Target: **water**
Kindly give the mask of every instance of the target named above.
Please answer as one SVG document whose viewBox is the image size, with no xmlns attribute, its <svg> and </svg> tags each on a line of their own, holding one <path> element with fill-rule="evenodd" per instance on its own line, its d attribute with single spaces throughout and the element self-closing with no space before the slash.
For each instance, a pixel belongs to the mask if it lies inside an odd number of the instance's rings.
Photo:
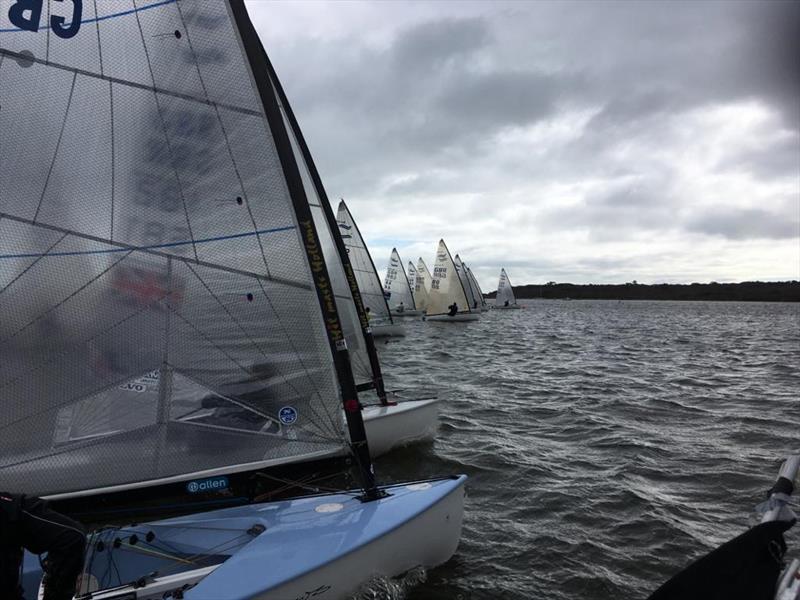
<svg viewBox="0 0 800 600">
<path fill-rule="evenodd" d="M 470 476 L 462 541 L 456 556 L 406 593 L 407 600 L 542 599 L 586 600 L 643 598 L 690 560 L 756 523 L 752 510 L 775 480 L 782 456 L 800 449 L 800 305 L 763 303 L 568 301 L 531 300 L 526 310 L 485 312 L 480 322 L 453 324 L 405 320 L 408 337 L 380 346 L 379 352 L 389 388 L 415 388 L 438 393 L 444 400 L 436 442 L 397 451 L 377 461 L 382 479 L 404 480 L 440 474 L 465 473 Z M 786 538 L 795 556 L 800 556 L 800 526 Z"/>
</svg>

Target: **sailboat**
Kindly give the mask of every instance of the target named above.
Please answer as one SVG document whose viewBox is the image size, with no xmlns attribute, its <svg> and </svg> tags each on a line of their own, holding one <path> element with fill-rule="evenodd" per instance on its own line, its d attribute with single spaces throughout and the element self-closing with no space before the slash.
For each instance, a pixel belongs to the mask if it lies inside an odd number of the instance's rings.
<svg viewBox="0 0 800 600">
<path fill-rule="evenodd" d="M 341 236 L 347 249 L 347 253 L 353 268 L 358 287 L 366 310 L 368 310 L 370 326 L 375 337 L 392 337 L 405 335 L 405 329 L 400 325 L 395 323 L 388 305 L 376 268 L 362 236 L 345 202 L 341 200 L 338 207 L 336 218 Z"/>
<path fill-rule="evenodd" d="M 427 319 L 431 321 L 459 322 L 479 320 L 480 311 L 473 310 L 455 264 L 444 241 L 440 240 L 437 251 L 426 312 Z"/>
<path fill-rule="evenodd" d="M 465 263 L 464 264 L 457 253 L 454 259 L 454 264 L 460 280 L 465 290 L 470 307 L 472 311 L 478 312 L 482 312 L 481 303 L 481 298 L 476 286 L 474 286 L 472 280 L 469 276 L 468 272 L 468 268 Z"/>
<path fill-rule="evenodd" d="M 473 288 L 477 293 L 478 299 L 479 297 L 480 307 L 482 312 L 488 310 L 488 306 L 484 295 L 476 278 L 473 273 L 469 267 L 467 267 L 466 270 L 471 283 L 472 283 Z"/>
<path fill-rule="evenodd" d="M 338 310 L 341 316 L 342 331 L 349 349 L 356 390 L 361 393 L 374 392 L 376 401 L 365 401 L 360 404 L 371 457 L 376 457 L 396 448 L 432 438 L 438 428 L 439 399 L 435 396 L 423 398 L 406 398 L 399 392 L 386 390 L 373 336 L 373 327 L 367 315 L 363 297 L 359 288 L 357 272 L 342 232 L 348 230 L 341 227 L 334 216 L 323 185 L 307 145 L 280 83 L 273 71 L 273 82 L 290 135 L 290 140 L 302 177 L 315 225 L 319 231 L 325 261 Z M 360 236 L 356 227 L 355 233 Z"/>
<path fill-rule="evenodd" d="M 413 289 L 415 304 L 419 310 L 426 311 L 429 299 L 430 285 L 432 278 L 430 273 L 423 259 L 419 257 L 416 269 L 409 261 L 409 272 L 414 268 Z"/>
<path fill-rule="evenodd" d="M 177 482 L 191 495 L 226 487 L 229 474 L 350 451 L 358 468 L 360 489 L 104 528 L 91 535 L 80 592 L 96 600 L 131 598 L 242 599 L 347 598 L 373 575 L 393 576 L 418 565 L 431 566 L 447 561 L 457 548 L 463 511 L 464 476 L 385 486 L 376 485 L 337 285 L 327 268 L 324 217 L 313 197 L 306 155 L 298 150 L 298 131 L 242 0 L 145 0 L 134 3 L 53 3 L 49 11 L 36 10 L 36 2 L 14 4 L 0 15 L 0 135 L 5 149 L 0 168 L 0 386 L 4 389 L 0 425 L 0 475 L 6 488 L 27 494 L 89 501 L 108 491 L 131 492 Z M 23 576 L 28 597 L 35 597 L 41 571 L 38 559 L 27 556 Z"/>
<path fill-rule="evenodd" d="M 396 248 L 393 248 L 391 253 L 384 284 L 384 290 L 391 313 L 393 317 L 416 317 L 424 314 L 416 306 L 411 286 L 407 277 L 401 260 Z"/>
<path fill-rule="evenodd" d="M 503 267 L 501 269 L 496 298 L 494 306 L 495 309 L 519 309 L 522 307 L 517 304 L 511 283 Z"/>
</svg>

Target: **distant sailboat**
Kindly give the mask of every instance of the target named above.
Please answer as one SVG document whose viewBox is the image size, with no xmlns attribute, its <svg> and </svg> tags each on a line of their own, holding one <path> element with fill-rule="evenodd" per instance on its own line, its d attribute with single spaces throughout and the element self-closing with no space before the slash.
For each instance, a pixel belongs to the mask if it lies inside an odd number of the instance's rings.
<svg viewBox="0 0 800 600">
<path fill-rule="evenodd" d="M 426 310 L 427 320 L 434 321 L 456 322 L 461 321 L 473 321 L 479 319 L 480 311 L 473 310 L 455 264 L 444 241 L 440 240 L 437 251 L 428 303 Z"/>
<path fill-rule="evenodd" d="M 382 337 L 405 336 L 405 329 L 398 324 L 394 323 L 377 271 L 361 234 L 345 202 L 341 200 L 339 204 L 336 219 L 350 259 L 365 308 L 369 314 L 370 326 L 375 337 Z"/>
<path fill-rule="evenodd" d="M 472 311 L 482 312 L 480 295 L 477 289 L 469 275 L 467 266 L 460 258 L 457 253 L 454 259 L 455 267 L 465 291 Z"/>
<path fill-rule="evenodd" d="M 393 248 L 388 265 L 384 286 L 385 293 L 388 297 L 387 302 L 393 317 L 416 317 L 424 314 L 416 306 L 409 280 L 403 268 L 402 262 L 396 248 Z"/>
<path fill-rule="evenodd" d="M 426 311 L 429 301 L 430 286 L 432 279 L 431 275 L 423 259 L 420 256 L 415 272 L 415 276 L 413 282 L 413 291 L 416 305 L 419 310 Z M 409 262 L 409 268 L 412 269 L 413 265 Z"/>
<path fill-rule="evenodd" d="M 87 503 L 112 490 L 133 495 L 168 484 L 180 484 L 189 496 L 227 487 L 227 476 L 276 464 L 293 466 L 310 457 L 349 453 L 358 467 L 360 490 L 225 509 L 98 530 L 89 543 L 80 593 L 95 600 L 174 598 L 217 600 L 308 598 L 330 600 L 347 598 L 374 575 L 394 576 L 416 566 L 444 563 L 457 548 L 463 510 L 464 476 L 378 487 L 372 467 L 354 371 L 358 329 L 346 323 L 349 302 L 338 303 L 338 275 L 328 272 L 330 241 L 309 175 L 308 158 L 298 145 L 299 131 L 242 0 L 141 0 L 136 3 L 53 3 L 53 17 L 17 3 L 0 15 L 0 140 L 16 151 L 2 153 L 0 179 L 0 216 L 0 386 L 4 389 L 0 419 L 0 477 L 5 487 L 27 494 L 78 498 Z M 43 571 L 37 558 L 28 556 L 22 569 L 27 598 L 34 598 Z"/>
<path fill-rule="evenodd" d="M 501 269 L 494 309 L 518 309 L 522 307 L 517 304 L 515 296 L 509 279 L 503 267 L 502 269 Z"/>
<path fill-rule="evenodd" d="M 473 273 L 469 267 L 467 267 L 467 274 L 470 280 L 473 285 L 473 289 L 476 290 L 479 298 L 481 311 L 486 311 L 488 308 L 485 297 L 476 278 Z"/>
</svg>

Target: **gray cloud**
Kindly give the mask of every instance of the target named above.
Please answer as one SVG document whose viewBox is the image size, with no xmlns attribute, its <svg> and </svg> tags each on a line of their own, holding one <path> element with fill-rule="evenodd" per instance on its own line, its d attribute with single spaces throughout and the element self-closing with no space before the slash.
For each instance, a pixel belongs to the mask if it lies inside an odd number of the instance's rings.
<svg viewBox="0 0 800 600">
<path fill-rule="evenodd" d="M 800 237 L 800 219 L 788 219 L 783 215 L 760 209 L 735 209 L 724 207 L 720 207 L 704 211 L 699 214 L 688 219 L 686 225 L 689 231 L 712 235 L 717 235 L 734 240 L 740 240 L 764 238 L 771 239 L 790 239 Z"/>
<path fill-rule="evenodd" d="M 674 281 L 676 264 L 694 279 L 700 266 L 691 254 L 698 233 L 728 255 L 717 262 L 708 261 L 709 279 L 731 279 L 725 269 L 746 254 L 753 265 L 753 248 L 735 245 L 746 240 L 771 240 L 762 250 L 762 265 L 789 264 L 784 258 L 797 229 L 800 188 L 800 4 L 796 2 L 592 2 L 579 5 L 560 2 L 468 2 L 389 4 L 381 11 L 352 2 L 324 15 L 337 23 L 293 30 L 293 19 L 280 20 L 280 11 L 295 8 L 250 2 L 250 11 L 268 6 L 271 16 L 261 21 L 283 33 L 277 44 L 264 40 L 297 114 L 330 194 L 360 201 L 363 215 L 382 237 L 390 236 L 383 207 L 391 207 L 398 231 L 415 230 L 414 238 L 457 237 L 469 260 L 518 260 L 555 273 L 596 273 L 603 265 L 587 263 L 622 241 L 630 242 L 623 255 L 606 257 L 608 271 L 623 270 L 636 279 L 636 268 L 651 275 L 661 263 Z M 646 237 L 665 241 L 658 258 L 648 255 Z M 582 236 L 582 243 L 562 254 L 561 236 Z M 532 231 L 547 247 L 524 246 Z M 542 264 L 544 250 L 558 257 Z M 535 257 L 518 259 L 527 247 Z M 762 115 L 755 126 L 751 114 Z"/>
</svg>

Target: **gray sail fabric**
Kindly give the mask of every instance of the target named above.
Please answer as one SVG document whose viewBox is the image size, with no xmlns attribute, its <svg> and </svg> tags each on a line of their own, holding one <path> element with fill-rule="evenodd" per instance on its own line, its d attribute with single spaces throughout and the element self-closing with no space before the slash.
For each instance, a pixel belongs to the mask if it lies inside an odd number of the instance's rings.
<svg viewBox="0 0 800 600">
<path fill-rule="evenodd" d="M 31 494 L 49 494 L 128 484 L 342 448 L 346 442 L 337 380 L 310 270 L 274 142 L 225 0 L 115 0 L 47 2 L 41 13 L 14 10 L 22 4 L 0 0 L 0 418 L 0 477 L 7 488 Z"/>
<path fill-rule="evenodd" d="M 510 281 L 503 267 L 501 270 L 498 286 L 495 306 L 503 306 L 507 301 L 509 305 L 517 304 Z"/>
<path fill-rule="evenodd" d="M 419 257 L 413 286 L 415 302 L 418 309 L 425 311 L 427 308 L 429 300 L 429 294 L 432 277 L 426 265 L 421 257 Z M 409 262 L 409 267 L 413 266 Z"/>
<path fill-rule="evenodd" d="M 409 281 L 403 268 L 403 265 L 398 252 L 393 248 L 387 268 L 387 272 L 384 284 L 384 288 L 388 296 L 387 300 L 390 310 L 397 310 L 402 305 L 405 310 L 415 310 L 416 308 Z"/>
<path fill-rule="evenodd" d="M 455 302 L 458 313 L 471 312 L 469 306 L 465 290 L 461 282 L 452 258 L 443 240 L 440 240 L 437 251 L 426 312 L 428 316 L 447 314 L 450 306 Z"/>
<path fill-rule="evenodd" d="M 465 292 L 469 306 L 471 310 L 479 310 L 479 303 L 476 292 L 475 292 L 467 275 L 466 269 L 458 254 L 457 254 L 454 259 L 455 268 Z"/>
<path fill-rule="evenodd" d="M 338 207 L 336 219 L 355 275 L 365 308 L 370 308 L 370 321 L 372 325 L 393 323 L 381 283 L 366 245 L 354 220 L 344 201 L 341 201 Z"/>
<path fill-rule="evenodd" d="M 485 309 L 486 303 L 485 297 L 476 278 L 473 273 L 469 267 L 467 267 L 467 274 L 471 283 L 473 287 L 479 300 L 480 306 Z"/>
<path fill-rule="evenodd" d="M 279 104 L 280 109 L 302 180 L 304 189 L 308 200 L 315 227 L 319 237 L 327 271 L 330 278 L 343 331 L 349 351 L 354 376 L 357 384 L 372 382 L 373 377 L 363 332 L 359 321 L 358 314 L 345 274 L 343 265 L 338 253 L 334 239 L 334 234 L 329 225 L 318 193 L 313 183 L 308 165 L 306 162 L 283 106 Z"/>
</svg>

